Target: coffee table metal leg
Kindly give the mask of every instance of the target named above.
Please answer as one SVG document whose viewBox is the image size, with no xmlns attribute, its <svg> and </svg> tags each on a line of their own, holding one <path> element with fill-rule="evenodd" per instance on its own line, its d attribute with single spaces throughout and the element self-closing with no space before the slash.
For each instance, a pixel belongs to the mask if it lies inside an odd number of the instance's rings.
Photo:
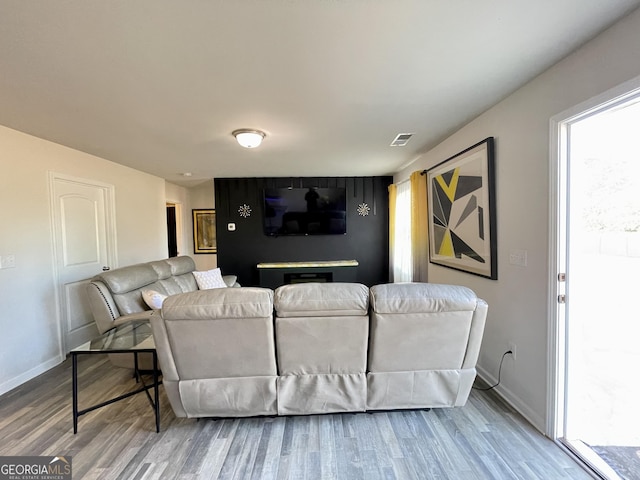
<svg viewBox="0 0 640 480">
<path fill-rule="evenodd" d="M 154 404 L 155 409 L 156 427 L 156 432 L 159 433 L 160 429 L 160 417 L 159 394 L 158 367 L 157 356 L 155 349 L 153 352 L 153 364 L 154 386 L 154 391 L 155 389 L 154 395 L 155 399 Z"/>
<path fill-rule="evenodd" d="M 72 362 L 72 385 L 73 407 L 73 422 L 74 434 L 77 434 L 78 418 L 78 391 L 77 368 L 77 354 L 71 352 Z"/>
<path fill-rule="evenodd" d="M 139 367 L 138 360 L 138 352 L 134 352 L 134 372 L 136 383 L 139 383 L 140 379 Z"/>
<path fill-rule="evenodd" d="M 142 382 L 143 386 L 138 389 L 118 396 L 79 411 L 78 402 L 78 353 L 86 353 L 84 352 L 71 352 L 72 366 L 72 399 L 73 421 L 73 432 L 77 435 L 78 427 L 78 420 L 80 416 L 105 406 L 130 397 L 139 393 L 145 392 L 149 401 L 154 409 L 156 424 L 156 432 L 159 433 L 160 429 L 159 385 L 160 385 L 157 354 L 155 350 L 151 351 L 145 349 L 145 353 L 151 353 L 153 356 L 153 375 L 154 385 L 145 385 L 140 375 L 138 368 L 138 351 L 132 352 L 135 358 L 135 370 L 136 382 Z M 148 390 L 154 387 L 154 400 L 152 400 Z M 128 351 L 118 351 L 114 353 L 131 353 Z M 97 353 L 110 353 L 108 352 L 94 352 Z"/>
</svg>

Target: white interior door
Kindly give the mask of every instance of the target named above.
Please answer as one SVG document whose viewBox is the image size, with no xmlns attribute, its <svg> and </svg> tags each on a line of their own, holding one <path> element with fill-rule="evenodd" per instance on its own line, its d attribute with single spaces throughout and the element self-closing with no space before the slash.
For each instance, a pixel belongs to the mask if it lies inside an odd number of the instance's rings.
<svg viewBox="0 0 640 480">
<path fill-rule="evenodd" d="M 92 338 L 98 334 L 89 306 L 85 290 L 88 279 L 105 269 L 111 268 L 113 261 L 114 228 L 112 203 L 113 199 L 113 187 L 108 185 L 93 183 L 89 180 L 76 179 L 57 174 L 51 174 L 51 181 L 53 224 L 54 222 L 57 281 L 63 349 L 65 353 Z"/>
</svg>

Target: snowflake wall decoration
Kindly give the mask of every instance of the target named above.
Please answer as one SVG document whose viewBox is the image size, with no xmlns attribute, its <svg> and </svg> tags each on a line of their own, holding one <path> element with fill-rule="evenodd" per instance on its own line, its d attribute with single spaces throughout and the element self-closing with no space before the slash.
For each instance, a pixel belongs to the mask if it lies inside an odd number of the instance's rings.
<svg viewBox="0 0 640 480">
<path fill-rule="evenodd" d="M 367 203 L 362 203 L 358 205 L 357 211 L 358 215 L 363 216 L 368 216 L 370 211 L 370 208 Z"/>
<path fill-rule="evenodd" d="M 252 211 L 250 206 L 246 204 L 243 204 L 238 208 L 238 212 L 240 216 L 246 219 L 247 218 L 251 215 L 251 211 Z"/>
</svg>

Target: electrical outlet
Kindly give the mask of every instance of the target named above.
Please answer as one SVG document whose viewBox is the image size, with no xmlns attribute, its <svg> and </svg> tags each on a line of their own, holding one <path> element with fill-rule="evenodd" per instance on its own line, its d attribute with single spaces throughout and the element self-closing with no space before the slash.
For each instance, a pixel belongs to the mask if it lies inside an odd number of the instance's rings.
<svg viewBox="0 0 640 480">
<path fill-rule="evenodd" d="M 509 342 L 507 349 L 511 351 L 511 355 L 514 361 L 516 360 L 516 355 L 517 351 L 516 348 L 516 344 L 513 342 Z"/>
</svg>

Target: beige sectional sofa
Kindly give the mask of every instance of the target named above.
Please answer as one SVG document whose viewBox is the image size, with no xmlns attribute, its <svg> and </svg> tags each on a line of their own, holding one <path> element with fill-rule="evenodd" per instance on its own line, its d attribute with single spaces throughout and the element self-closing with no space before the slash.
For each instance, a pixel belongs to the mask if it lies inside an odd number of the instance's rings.
<svg viewBox="0 0 640 480">
<path fill-rule="evenodd" d="M 175 414 L 180 417 L 236 417 L 262 415 L 279 415 L 461 406 L 467 402 L 473 380 L 487 312 L 487 304 L 466 287 L 416 283 L 379 285 L 371 288 L 355 283 L 308 283 L 282 286 L 277 289 L 249 288 L 203 290 L 167 297 L 161 310 L 150 317 L 166 391 Z"/>
</svg>

